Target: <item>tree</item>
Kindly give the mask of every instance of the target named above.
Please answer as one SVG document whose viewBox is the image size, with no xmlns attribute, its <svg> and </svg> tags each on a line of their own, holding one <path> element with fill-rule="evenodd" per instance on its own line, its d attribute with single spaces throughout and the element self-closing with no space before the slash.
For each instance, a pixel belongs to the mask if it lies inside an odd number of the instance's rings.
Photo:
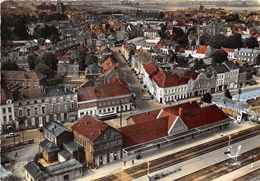
<svg viewBox="0 0 260 181">
<path fill-rule="evenodd" d="M 178 28 L 174 27 L 172 33 L 172 39 L 175 40 L 176 40 L 181 37 L 185 35 L 185 34 L 181 28 Z"/>
<path fill-rule="evenodd" d="M 222 50 L 217 50 L 212 56 L 212 63 L 215 64 L 220 64 L 224 62 L 224 61 L 228 61 L 228 53 L 226 51 Z"/>
<path fill-rule="evenodd" d="M 57 68 L 58 61 L 55 55 L 55 54 L 47 52 L 45 53 L 44 53 L 41 59 L 43 60 L 41 62 L 47 66 L 53 71 L 55 71 Z"/>
<path fill-rule="evenodd" d="M 200 36 L 199 43 L 201 45 L 208 45 L 210 40 L 210 35 L 209 35 L 205 33 L 204 33 Z"/>
<path fill-rule="evenodd" d="M 237 33 L 234 34 L 226 38 L 223 43 L 223 47 L 227 48 L 231 48 L 235 49 L 243 47 L 243 44 L 241 34 Z"/>
<path fill-rule="evenodd" d="M 232 13 L 234 14 L 229 14 L 226 18 L 226 22 L 239 22 L 240 19 L 238 14 L 236 13 Z"/>
<path fill-rule="evenodd" d="M 28 57 L 27 59 L 29 67 L 32 71 L 34 69 L 35 67 L 39 62 L 37 61 L 39 61 L 37 57 L 35 57 L 37 56 L 33 54 L 29 56 Z"/>
<path fill-rule="evenodd" d="M 52 69 L 45 64 L 41 62 L 42 63 L 37 64 L 35 68 L 35 71 L 47 76 L 48 77 L 50 77 L 51 76 L 53 72 Z"/>
<path fill-rule="evenodd" d="M 19 69 L 18 65 L 14 62 L 10 60 L 7 61 L 2 63 L 1 68 L 3 70 L 19 70 Z"/>
<path fill-rule="evenodd" d="M 23 39 L 21 40 L 28 39 L 28 27 L 27 29 L 26 24 L 22 23 L 24 24 L 17 24 L 15 27 L 13 33 L 14 31 L 14 36 L 15 34 L 18 38 L 19 39 Z"/>
<path fill-rule="evenodd" d="M 224 35 L 220 34 L 213 36 L 210 38 L 209 44 L 212 48 L 216 48 L 218 49 L 222 48 L 226 39 L 226 37 Z"/>
<path fill-rule="evenodd" d="M 206 103 L 211 103 L 212 101 L 212 95 L 209 93 L 205 93 L 207 94 L 204 94 L 201 100 Z"/>
<path fill-rule="evenodd" d="M 246 38 L 245 42 L 245 46 L 248 48 L 253 48 L 251 49 L 255 48 L 258 48 L 259 46 L 257 39 L 258 38 L 256 38 L 252 36 L 250 38 Z"/>
<path fill-rule="evenodd" d="M 198 59 L 200 60 L 196 59 L 194 62 L 194 67 L 191 69 L 196 70 L 200 70 L 206 68 L 207 66 L 202 59 Z"/>
<path fill-rule="evenodd" d="M 260 54 L 258 54 L 258 56 L 256 58 L 256 65 L 260 65 Z"/>
<path fill-rule="evenodd" d="M 230 89 L 226 89 L 224 93 L 224 96 L 230 99 L 232 99 L 232 96 L 229 90 Z"/>
</svg>

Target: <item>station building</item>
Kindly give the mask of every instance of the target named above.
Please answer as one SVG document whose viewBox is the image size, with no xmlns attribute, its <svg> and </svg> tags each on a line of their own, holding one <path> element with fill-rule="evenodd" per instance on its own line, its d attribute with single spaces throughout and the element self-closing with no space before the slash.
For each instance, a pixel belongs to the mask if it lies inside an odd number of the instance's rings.
<svg viewBox="0 0 260 181">
<path fill-rule="evenodd" d="M 200 106 L 197 102 L 189 102 L 173 106 L 167 107 L 163 109 L 156 110 L 131 116 L 127 119 L 136 123 L 119 129 L 122 133 L 123 137 L 123 159 L 126 160 L 135 159 L 138 155 L 142 156 L 143 154 L 157 150 L 164 147 L 200 136 L 205 134 L 210 133 L 224 129 L 228 127 L 232 121 L 222 110 L 215 105 Z"/>
</svg>

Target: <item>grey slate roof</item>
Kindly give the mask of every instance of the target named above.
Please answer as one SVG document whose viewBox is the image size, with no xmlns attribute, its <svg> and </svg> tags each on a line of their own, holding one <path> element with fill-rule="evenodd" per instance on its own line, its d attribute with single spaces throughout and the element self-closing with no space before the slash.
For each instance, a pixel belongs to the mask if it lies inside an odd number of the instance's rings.
<svg viewBox="0 0 260 181">
<path fill-rule="evenodd" d="M 42 148 L 48 152 L 55 152 L 60 150 L 60 148 L 56 144 L 49 141 L 50 140 L 45 139 L 45 140 L 39 143 L 39 144 Z"/>
<path fill-rule="evenodd" d="M 42 166 L 38 163 L 34 161 L 32 161 L 28 163 L 24 166 L 24 168 L 31 176 L 31 178 L 32 176 L 34 180 L 38 180 L 36 179 L 38 178 L 42 175 L 44 174 L 44 170 L 43 166 Z"/>
<path fill-rule="evenodd" d="M 68 150 L 64 149 L 62 150 L 57 154 L 59 154 L 66 159 L 68 159 L 72 157 L 72 152 L 71 154 Z"/>
<path fill-rule="evenodd" d="M 80 148 L 83 147 L 75 141 L 71 141 L 73 142 L 63 143 L 63 148 L 67 150 L 72 153 L 72 152 L 76 151 Z"/>
<path fill-rule="evenodd" d="M 57 136 L 66 131 L 68 132 L 72 132 L 70 130 L 61 124 L 57 122 L 49 122 L 51 123 L 47 124 L 44 128 L 50 131 L 51 132 L 56 136 Z"/>
<path fill-rule="evenodd" d="M 222 65 L 213 65 L 211 66 L 217 74 L 222 73 L 228 72 L 229 71 L 227 67 L 225 65 L 221 64 Z"/>
<path fill-rule="evenodd" d="M 83 168 L 83 165 L 75 159 L 71 159 L 69 160 L 46 167 L 46 169 L 49 173 L 49 174 L 53 176 L 59 174 L 60 174 L 77 169 Z"/>
<path fill-rule="evenodd" d="M 222 63 L 230 70 L 237 69 L 240 68 L 232 61 L 226 61 Z"/>
</svg>

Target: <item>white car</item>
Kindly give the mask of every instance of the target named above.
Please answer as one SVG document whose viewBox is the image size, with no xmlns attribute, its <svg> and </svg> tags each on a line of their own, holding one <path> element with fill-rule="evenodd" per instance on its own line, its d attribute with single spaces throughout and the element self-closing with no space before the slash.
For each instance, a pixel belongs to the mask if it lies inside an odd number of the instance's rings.
<svg viewBox="0 0 260 181">
<path fill-rule="evenodd" d="M 3 137 L 6 138 L 10 138 L 15 137 L 20 135 L 18 134 L 16 134 L 12 132 L 10 133 L 9 133 Z"/>
</svg>

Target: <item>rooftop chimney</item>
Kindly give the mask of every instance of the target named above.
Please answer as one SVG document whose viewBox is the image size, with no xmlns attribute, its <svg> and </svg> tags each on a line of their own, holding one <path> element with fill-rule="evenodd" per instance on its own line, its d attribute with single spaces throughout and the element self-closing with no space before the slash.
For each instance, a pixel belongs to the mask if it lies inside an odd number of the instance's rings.
<svg viewBox="0 0 260 181">
<path fill-rule="evenodd" d="M 180 117 L 183 113 L 183 108 L 179 108 L 179 115 Z"/>
</svg>

